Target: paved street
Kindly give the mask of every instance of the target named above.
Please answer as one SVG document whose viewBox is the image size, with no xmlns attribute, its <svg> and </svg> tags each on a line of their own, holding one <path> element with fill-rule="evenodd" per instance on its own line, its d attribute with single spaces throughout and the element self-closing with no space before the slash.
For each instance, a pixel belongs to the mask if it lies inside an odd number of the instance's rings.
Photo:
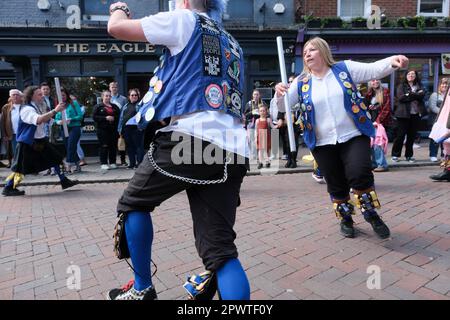
<svg viewBox="0 0 450 320">
<path fill-rule="evenodd" d="M 359 233 L 357 239 L 345 239 L 339 235 L 337 221 L 331 212 L 331 206 L 325 191 L 326 186 L 314 183 L 309 172 L 271 176 L 250 176 L 245 179 L 241 191 L 242 204 L 238 212 L 236 227 L 240 258 L 249 276 L 253 299 L 450 299 L 450 244 L 449 183 L 430 182 L 429 175 L 438 171 L 438 167 L 419 167 L 415 168 L 392 168 L 391 172 L 375 174 L 385 220 L 392 230 L 392 238 L 383 241 L 376 238 L 369 226 L 359 214 L 356 218 Z M 108 289 L 125 283 L 133 276 L 126 263 L 113 257 L 111 236 L 115 222 L 115 204 L 126 183 L 81 185 L 63 192 L 55 185 L 25 187 L 27 194 L 24 198 L 0 198 L 0 299 L 103 299 Z M 154 280 L 160 299 L 184 299 L 183 283 L 189 273 L 202 271 L 201 262 L 195 251 L 190 215 L 186 195 L 182 193 L 163 204 L 154 214 L 155 234 L 153 259 L 159 268 Z M 69 290 L 67 286 L 68 268 L 73 265 L 81 267 L 81 290 Z M 368 290 L 368 266 L 378 266 L 381 271 L 381 289 Z"/>
</svg>

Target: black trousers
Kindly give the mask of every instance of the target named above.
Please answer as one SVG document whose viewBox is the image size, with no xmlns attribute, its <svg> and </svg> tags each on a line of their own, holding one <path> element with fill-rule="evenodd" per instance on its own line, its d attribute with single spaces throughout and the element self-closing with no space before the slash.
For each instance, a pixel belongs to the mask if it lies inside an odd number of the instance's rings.
<svg viewBox="0 0 450 320">
<path fill-rule="evenodd" d="M 289 155 L 290 151 L 290 146 L 288 136 L 288 131 L 287 126 L 282 126 L 284 127 L 279 128 L 279 135 L 281 140 L 283 151 L 283 155 Z"/>
<path fill-rule="evenodd" d="M 100 161 L 102 165 L 107 164 L 109 159 L 109 164 L 116 164 L 117 151 L 118 137 L 118 131 L 113 128 L 108 129 L 102 128 L 97 128 L 97 134 L 100 146 L 99 150 L 100 156 Z"/>
<path fill-rule="evenodd" d="M 320 146 L 313 149 L 312 153 L 327 183 L 328 192 L 333 199 L 342 200 L 348 197 L 350 189 L 359 190 L 365 190 L 374 186 L 374 177 L 372 172 L 371 157 L 370 138 L 366 136 L 362 135 L 341 144 Z"/>
<path fill-rule="evenodd" d="M 397 135 L 394 141 L 392 151 L 392 156 L 401 157 L 402 148 L 405 136 L 406 136 L 405 151 L 405 157 L 413 157 L 413 146 L 420 124 L 420 115 L 411 115 L 410 119 L 404 118 L 397 118 L 398 124 Z"/>
<path fill-rule="evenodd" d="M 170 198 L 179 192 L 186 191 L 189 201 L 193 222 L 195 242 L 196 247 L 206 269 L 213 271 L 218 269 L 227 261 L 238 256 L 237 250 L 234 242 L 236 235 L 233 229 L 236 216 L 236 209 L 240 203 L 239 193 L 241 184 L 248 168 L 248 159 L 240 158 L 232 154 L 234 164 L 228 165 L 228 179 L 223 183 L 218 184 L 200 185 L 193 184 L 169 177 L 160 173 L 151 165 L 148 155 L 145 155 L 143 160 L 118 203 L 117 210 L 120 214 L 134 211 L 151 212 L 164 201 Z M 201 146 L 202 153 L 213 145 L 204 141 L 187 136 L 182 137 L 191 151 L 184 150 L 180 153 L 184 159 L 189 159 L 190 163 L 174 164 L 179 162 L 175 159 L 172 151 L 180 146 L 179 141 L 171 141 L 172 133 L 158 133 L 154 140 L 155 149 L 153 153 L 153 157 L 157 165 L 168 173 L 179 176 L 203 180 L 214 180 L 223 178 L 224 172 L 224 164 L 207 164 L 203 161 L 199 164 L 195 164 L 199 159 L 199 152 L 192 152 L 194 145 Z M 225 151 L 215 148 L 219 154 L 218 159 L 224 159 L 226 155 Z"/>
</svg>

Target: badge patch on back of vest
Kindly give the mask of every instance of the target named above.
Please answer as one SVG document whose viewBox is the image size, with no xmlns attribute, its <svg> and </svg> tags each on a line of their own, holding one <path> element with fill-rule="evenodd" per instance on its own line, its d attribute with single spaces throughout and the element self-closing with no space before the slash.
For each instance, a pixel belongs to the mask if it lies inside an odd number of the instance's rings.
<svg viewBox="0 0 450 320">
<path fill-rule="evenodd" d="M 212 34 L 219 35 L 220 33 L 220 31 L 212 20 L 208 19 L 205 17 L 199 14 L 200 24 L 203 32 L 211 33 Z"/>
<path fill-rule="evenodd" d="M 205 76 L 209 76 L 222 77 L 222 68 L 221 70 L 222 62 L 222 56 L 221 51 L 220 38 L 217 36 L 208 35 L 204 34 L 202 37 L 202 42 L 204 74 Z"/>
<path fill-rule="evenodd" d="M 241 59 L 240 48 L 239 44 L 232 36 L 228 34 L 229 45 L 231 52 L 236 58 Z"/>
<path fill-rule="evenodd" d="M 236 115 L 240 116 L 243 103 L 242 93 L 234 88 L 231 88 L 228 96 L 226 99 L 225 103 L 227 107 L 228 111 Z"/>
<path fill-rule="evenodd" d="M 208 103 L 211 107 L 216 109 L 218 108 L 222 105 L 223 101 L 223 95 L 221 87 L 215 84 L 211 84 L 206 88 L 205 93 L 205 97 Z"/>
<path fill-rule="evenodd" d="M 240 79 L 240 65 L 239 61 L 235 60 L 233 61 L 232 61 L 228 68 L 227 73 L 236 83 L 237 84 L 239 85 Z"/>
</svg>

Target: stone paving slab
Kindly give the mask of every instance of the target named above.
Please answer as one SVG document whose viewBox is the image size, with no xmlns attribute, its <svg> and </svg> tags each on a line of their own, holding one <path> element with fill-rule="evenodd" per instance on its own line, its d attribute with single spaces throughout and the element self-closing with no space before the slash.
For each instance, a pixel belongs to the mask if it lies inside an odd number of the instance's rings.
<svg viewBox="0 0 450 320">
<path fill-rule="evenodd" d="M 385 240 L 378 239 L 360 214 L 355 218 L 358 238 L 346 239 L 339 235 L 337 221 L 332 213 L 325 186 L 314 182 L 309 173 L 266 176 L 251 176 L 244 179 L 241 194 L 242 204 L 238 211 L 236 224 L 237 244 L 241 260 L 250 280 L 252 299 L 296 300 L 303 299 L 450 299 L 450 239 L 449 184 L 432 182 L 427 177 L 438 169 L 431 166 L 393 170 L 388 173 L 376 173 L 376 183 L 382 206 L 381 212 L 392 231 L 392 238 Z M 103 299 L 109 288 L 124 285 L 133 275 L 126 263 L 115 258 L 112 251 L 112 234 L 115 222 L 115 205 L 127 183 L 81 185 L 65 191 L 54 185 L 25 187 L 26 196 L 19 198 L 0 197 L 0 300 L 29 299 L 92 300 Z M 181 193 L 161 205 L 153 214 L 155 236 L 153 258 L 159 269 L 154 280 L 160 299 L 180 300 L 185 298 L 183 284 L 187 275 L 204 270 L 196 253 L 188 202 L 185 193 Z M 80 267 L 81 289 L 67 287 L 67 281 L 71 275 L 69 266 Z M 367 272 L 370 266 L 380 269 L 380 289 L 368 289 L 367 282 L 372 274 Z"/>
</svg>

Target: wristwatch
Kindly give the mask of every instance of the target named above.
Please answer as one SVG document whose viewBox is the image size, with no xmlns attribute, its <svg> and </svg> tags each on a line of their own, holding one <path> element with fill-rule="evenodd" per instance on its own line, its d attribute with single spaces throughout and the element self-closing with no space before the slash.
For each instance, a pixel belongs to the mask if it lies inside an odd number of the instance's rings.
<svg viewBox="0 0 450 320">
<path fill-rule="evenodd" d="M 124 12 L 128 16 L 126 17 L 130 17 L 131 13 L 128 7 L 124 5 L 120 5 L 122 6 L 117 6 L 110 10 L 110 14 L 113 14 L 115 11 L 120 10 Z"/>
</svg>

